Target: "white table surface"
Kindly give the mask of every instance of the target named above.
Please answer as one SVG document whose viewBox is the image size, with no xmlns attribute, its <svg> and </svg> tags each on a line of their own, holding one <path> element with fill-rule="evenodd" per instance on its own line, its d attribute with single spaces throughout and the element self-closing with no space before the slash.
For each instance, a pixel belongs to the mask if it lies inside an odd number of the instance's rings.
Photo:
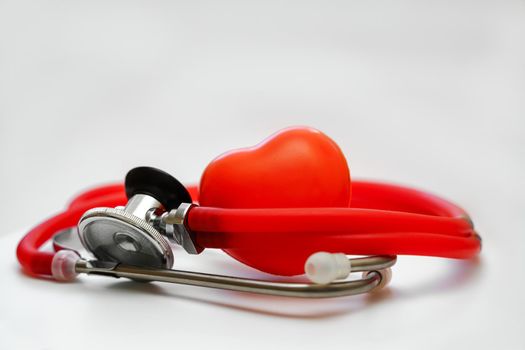
<svg viewBox="0 0 525 350">
<path fill-rule="evenodd" d="M 525 6 L 523 1 L 325 1 L 321 2 L 165 1 L 0 1 L 0 209 L 3 227 L 0 236 L 0 349 L 143 348 L 177 347 L 240 348 L 319 348 L 328 346 L 381 349 L 525 349 L 524 257 L 525 237 Z M 21 273 L 14 255 L 17 241 L 30 226 L 59 210 L 74 193 L 93 185 L 122 179 L 128 169 L 138 165 L 159 166 L 186 182 L 196 182 L 209 160 L 226 150 L 251 145 L 280 128 L 298 124 L 315 126 L 335 139 L 347 155 L 353 176 L 383 179 L 427 189 L 458 202 L 470 212 L 485 244 L 479 263 L 401 256 L 390 288 L 381 295 L 312 301 L 260 296 L 154 283 L 146 284 L 89 276 L 69 285 L 31 278 Z M 192 258 L 177 250 L 175 267 L 265 278 L 216 251 Z"/>
</svg>

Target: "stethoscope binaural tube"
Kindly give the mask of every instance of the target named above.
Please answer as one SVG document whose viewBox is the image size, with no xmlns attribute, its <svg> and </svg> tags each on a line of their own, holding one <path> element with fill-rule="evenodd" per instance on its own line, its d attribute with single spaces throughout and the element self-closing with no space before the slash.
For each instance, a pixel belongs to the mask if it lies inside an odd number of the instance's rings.
<svg viewBox="0 0 525 350">
<path fill-rule="evenodd" d="M 400 254 L 437 256 L 466 259 L 475 256 L 481 248 L 481 240 L 474 230 L 466 213 L 460 208 L 438 197 L 422 192 L 402 187 L 376 183 L 354 181 L 352 206 L 348 208 L 244 209 L 232 209 L 193 207 L 188 214 L 188 228 L 195 232 L 197 243 L 206 248 L 252 248 L 255 241 L 259 248 L 271 251 L 275 249 L 305 249 L 312 252 L 323 250 L 355 255 L 379 254 L 396 255 Z M 94 207 L 115 207 L 124 205 L 127 200 L 123 185 L 108 185 L 84 192 L 71 201 L 67 210 L 43 222 L 31 230 L 18 245 L 17 256 L 23 268 L 31 274 L 42 275 L 52 275 L 51 267 L 54 253 L 42 251 L 38 248 L 60 230 L 75 226 L 85 211 Z M 197 203 L 198 190 L 194 186 L 187 188 Z M 372 209 L 355 208 L 364 205 Z M 413 210 L 409 214 L 401 210 Z"/>
</svg>

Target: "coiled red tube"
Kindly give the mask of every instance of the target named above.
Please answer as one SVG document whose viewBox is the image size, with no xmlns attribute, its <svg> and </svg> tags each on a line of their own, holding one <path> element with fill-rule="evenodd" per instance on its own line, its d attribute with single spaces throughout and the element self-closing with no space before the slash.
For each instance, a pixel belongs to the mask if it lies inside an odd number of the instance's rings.
<svg viewBox="0 0 525 350">
<path fill-rule="evenodd" d="M 17 257 L 20 263 L 26 272 L 37 275 L 51 275 L 51 265 L 54 253 L 39 250 L 39 248 L 57 232 L 63 229 L 75 226 L 84 212 L 94 207 L 103 206 L 112 206 L 125 205 L 127 198 L 126 198 L 123 185 L 110 185 L 108 186 L 102 186 L 82 193 L 71 201 L 68 207 L 64 212 L 60 213 L 41 223 L 28 232 L 20 242 L 17 248 Z"/>
</svg>

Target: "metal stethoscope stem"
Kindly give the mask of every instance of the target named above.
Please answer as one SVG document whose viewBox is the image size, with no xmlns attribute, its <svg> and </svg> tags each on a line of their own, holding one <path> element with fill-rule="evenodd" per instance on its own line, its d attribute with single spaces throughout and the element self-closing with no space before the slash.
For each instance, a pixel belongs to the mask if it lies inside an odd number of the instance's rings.
<svg viewBox="0 0 525 350">
<path fill-rule="evenodd" d="M 91 261 L 82 259 L 78 260 L 75 266 L 76 273 L 80 273 L 127 278 L 139 281 L 155 281 L 212 288 L 226 290 L 277 296 L 309 298 L 324 298 L 348 296 L 370 292 L 386 283 L 389 278 L 389 268 L 395 264 L 396 256 L 373 256 L 369 257 L 351 259 L 352 272 L 363 272 L 363 279 L 335 282 L 326 285 L 286 282 L 277 282 L 194 272 L 175 270 L 139 267 L 107 262 Z"/>
</svg>

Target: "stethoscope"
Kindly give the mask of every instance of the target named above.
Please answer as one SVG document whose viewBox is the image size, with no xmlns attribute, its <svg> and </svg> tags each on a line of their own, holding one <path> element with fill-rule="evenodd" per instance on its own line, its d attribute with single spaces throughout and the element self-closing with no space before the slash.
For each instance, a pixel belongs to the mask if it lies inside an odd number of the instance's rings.
<svg viewBox="0 0 525 350">
<path fill-rule="evenodd" d="M 219 157 L 207 167 L 199 186 L 186 187 L 168 173 L 152 167 L 138 167 L 129 171 L 123 184 L 103 186 L 82 193 L 72 200 L 64 211 L 34 227 L 20 242 L 17 249 L 17 257 L 24 270 L 33 275 L 44 275 L 60 281 L 72 281 L 80 274 L 128 278 L 137 281 L 157 281 L 271 295 L 314 298 L 337 297 L 376 291 L 387 285 L 391 278 L 391 268 L 400 254 L 468 259 L 477 255 L 481 248 L 481 240 L 465 210 L 441 198 L 415 189 L 381 183 L 350 180 L 346 160 L 335 143 L 319 131 L 308 128 L 291 128 L 279 132 L 255 147 L 230 152 Z M 236 259 L 263 272 L 287 276 L 306 274 L 308 282 L 280 282 L 177 270 L 173 269 L 174 256 L 171 244 L 180 245 L 188 254 L 199 254 L 205 249 L 215 248 L 223 250 Z M 38 249 L 52 237 L 54 252 Z M 362 272 L 361 279 L 347 279 L 354 272 Z M 331 205 L 345 202 L 350 205 Z M 348 254 L 362 257 L 349 258 Z"/>
</svg>

